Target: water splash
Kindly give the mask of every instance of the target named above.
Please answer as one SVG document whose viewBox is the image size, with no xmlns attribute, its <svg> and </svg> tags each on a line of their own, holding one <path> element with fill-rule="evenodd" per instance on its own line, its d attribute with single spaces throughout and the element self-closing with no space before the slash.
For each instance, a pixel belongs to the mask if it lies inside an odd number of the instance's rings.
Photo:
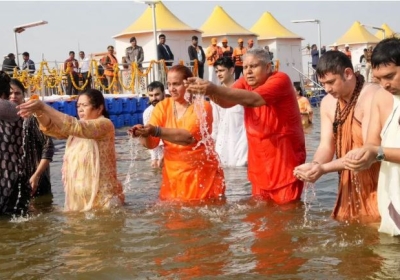
<svg viewBox="0 0 400 280">
<path fill-rule="evenodd" d="M 205 147 L 205 151 L 208 159 L 211 155 L 215 156 L 219 159 L 219 158 L 216 153 L 214 145 L 214 141 L 212 137 L 211 133 L 209 133 L 210 129 L 207 122 L 207 112 L 206 112 L 204 104 L 206 100 L 203 94 L 194 94 L 194 110 L 198 118 L 199 122 L 199 123 L 201 138 L 193 149 L 197 149 L 200 145 L 204 145 Z M 221 166 L 220 162 L 219 165 Z"/>
<path fill-rule="evenodd" d="M 309 228 L 312 226 L 311 221 L 308 216 L 313 202 L 316 201 L 315 183 L 307 182 L 305 182 L 304 187 L 304 197 L 303 199 L 305 207 L 304 215 L 303 216 L 304 220 L 303 224 L 303 228 Z"/>
<path fill-rule="evenodd" d="M 124 193 L 125 193 L 131 190 L 131 185 L 132 177 L 130 177 L 134 174 L 138 174 L 137 169 L 137 167 L 135 163 L 138 157 L 138 151 L 140 143 L 139 142 L 138 138 L 129 137 L 129 142 L 128 140 L 129 146 L 130 161 L 129 165 L 123 185 L 123 189 Z"/>
</svg>

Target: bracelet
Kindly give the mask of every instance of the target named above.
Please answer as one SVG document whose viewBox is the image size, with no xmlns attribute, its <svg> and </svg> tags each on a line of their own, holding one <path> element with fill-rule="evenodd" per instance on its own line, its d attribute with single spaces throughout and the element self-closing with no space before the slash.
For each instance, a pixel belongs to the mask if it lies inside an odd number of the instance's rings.
<svg viewBox="0 0 400 280">
<path fill-rule="evenodd" d="M 43 111 L 41 110 L 37 111 L 40 112 L 40 115 L 36 115 L 38 114 L 35 112 L 33 114 L 34 117 L 39 118 L 43 116 Z"/>
<path fill-rule="evenodd" d="M 153 137 L 160 137 L 161 135 L 161 129 L 158 125 L 157 127 L 156 125 L 155 130 Z"/>
</svg>

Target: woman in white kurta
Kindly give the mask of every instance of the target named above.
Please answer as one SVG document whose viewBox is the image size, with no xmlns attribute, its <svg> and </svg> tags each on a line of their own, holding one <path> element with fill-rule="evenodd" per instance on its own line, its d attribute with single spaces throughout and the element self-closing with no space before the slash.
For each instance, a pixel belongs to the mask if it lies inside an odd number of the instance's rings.
<svg viewBox="0 0 400 280">
<path fill-rule="evenodd" d="M 104 104 L 104 97 L 100 91 L 92 89 L 80 94 L 77 103 L 77 108 L 79 120 L 58 111 L 38 100 L 31 100 L 19 106 L 21 116 L 25 117 L 34 114 L 39 122 L 41 130 L 46 134 L 61 139 L 67 139 L 62 172 L 65 194 L 65 211 L 85 211 L 95 208 L 100 209 L 120 205 L 124 202 L 124 197 L 122 185 L 117 179 L 116 161 L 114 136 L 115 130 L 112 122 L 108 119 Z"/>
</svg>

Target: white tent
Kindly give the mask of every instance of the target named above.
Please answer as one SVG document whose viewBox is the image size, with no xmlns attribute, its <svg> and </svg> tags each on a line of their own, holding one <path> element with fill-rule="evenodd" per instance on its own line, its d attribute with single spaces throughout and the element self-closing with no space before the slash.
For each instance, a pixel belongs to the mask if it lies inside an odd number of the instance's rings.
<svg viewBox="0 0 400 280">
<path fill-rule="evenodd" d="M 157 60 L 156 48 L 155 45 L 158 44 L 158 34 L 165 34 L 166 38 L 166 43 L 174 54 L 175 64 L 179 62 L 179 60 L 189 61 L 188 52 L 188 46 L 191 45 L 191 38 L 194 34 L 199 37 L 199 44 L 201 44 L 201 31 L 192 28 L 183 22 L 170 12 L 166 6 L 162 2 L 158 2 L 155 7 L 157 34 L 157 42 L 154 41 L 152 14 L 152 8 L 148 7 L 140 17 L 131 25 L 119 34 L 114 36 L 115 42 L 115 48 L 119 62 L 125 54 L 125 49 L 130 46 L 130 38 L 134 36 L 137 40 L 137 44 L 143 47 L 144 51 L 144 61 Z"/>
<path fill-rule="evenodd" d="M 253 26 L 250 30 L 258 35 L 258 45 L 262 47 L 267 46 L 274 55 L 274 60 L 279 60 L 279 71 L 285 72 L 291 78 L 292 82 L 296 82 L 300 81 L 300 74 L 292 68 L 294 67 L 300 71 L 303 71 L 302 62 L 301 42 L 303 38 L 287 29 L 278 22 L 269 12 L 265 12 Z"/>
</svg>

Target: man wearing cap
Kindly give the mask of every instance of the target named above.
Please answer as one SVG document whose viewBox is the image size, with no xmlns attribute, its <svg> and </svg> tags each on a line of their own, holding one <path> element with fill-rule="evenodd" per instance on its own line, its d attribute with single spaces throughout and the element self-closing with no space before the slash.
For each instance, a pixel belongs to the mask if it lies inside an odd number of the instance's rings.
<svg viewBox="0 0 400 280">
<path fill-rule="evenodd" d="M 28 52 L 24 52 L 22 55 L 24 61 L 22 65 L 22 70 L 28 70 L 30 74 L 33 74 L 35 71 L 35 66 L 34 62 L 30 59 L 30 56 Z"/>
<path fill-rule="evenodd" d="M 188 47 L 188 52 L 191 66 L 194 66 L 194 60 L 197 60 L 198 70 L 198 76 L 202 79 L 203 79 L 204 71 L 204 65 L 206 57 L 204 51 L 202 47 L 198 45 L 198 37 L 196 36 L 192 36 L 192 43 L 193 44 Z"/>
<path fill-rule="evenodd" d="M 254 43 L 253 39 L 249 39 L 247 43 L 248 45 L 247 46 L 247 50 L 249 50 L 253 48 L 254 44 Z"/>
<path fill-rule="evenodd" d="M 350 61 L 351 59 L 351 51 L 349 49 L 349 44 L 346 44 L 345 47 L 344 53 L 345 53 L 348 58 L 349 56 Z"/>
<path fill-rule="evenodd" d="M 233 52 L 233 48 L 230 46 L 228 46 L 228 42 L 227 38 L 223 38 L 221 42 L 222 42 L 222 47 L 221 47 L 223 55 L 224 56 L 228 57 L 232 57 Z"/>
<path fill-rule="evenodd" d="M 167 37 L 163 34 L 160 34 L 159 37 L 159 43 L 157 46 L 157 50 L 158 60 L 162 60 L 169 61 L 171 62 L 165 62 L 166 66 L 172 66 L 173 62 L 170 61 L 174 60 L 174 55 L 171 50 L 169 46 L 165 44 L 166 38 Z"/>
<path fill-rule="evenodd" d="M 235 48 L 232 55 L 232 58 L 234 62 L 234 66 L 235 80 L 239 79 L 240 76 L 243 72 L 243 60 L 242 58 L 244 54 L 245 54 L 247 50 L 243 45 L 243 39 L 239 38 L 238 41 L 238 47 Z"/>
<path fill-rule="evenodd" d="M 130 65 L 135 61 L 140 69 L 142 67 L 142 63 L 144 60 L 144 52 L 142 47 L 137 45 L 137 42 L 135 37 L 132 37 L 130 40 L 131 46 L 126 48 L 125 53 L 126 62 Z"/>
<path fill-rule="evenodd" d="M 217 38 L 212 38 L 211 41 L 211 45 L 207 48 L 206 55 L 207 63 L 209 67 L 208 70 L 209 77 L 208 79 L 210 82 L 217 83 L 217 79 L 216 74 L 214 68 L 214 64 L 218 58 L 222 57 L 222 51 L 221 47 L 217 46 Z"/>
<path fill-rule="evenodd" d="M 9 73 L 9 74 L 12 73 L 15 67 L 17 67 L 18 71 L 19 69 L 15 61 L 15 55 L 13 53 L 9 53 L 5 58 L 2 65 L 2 71 Z"/>
</svg>

